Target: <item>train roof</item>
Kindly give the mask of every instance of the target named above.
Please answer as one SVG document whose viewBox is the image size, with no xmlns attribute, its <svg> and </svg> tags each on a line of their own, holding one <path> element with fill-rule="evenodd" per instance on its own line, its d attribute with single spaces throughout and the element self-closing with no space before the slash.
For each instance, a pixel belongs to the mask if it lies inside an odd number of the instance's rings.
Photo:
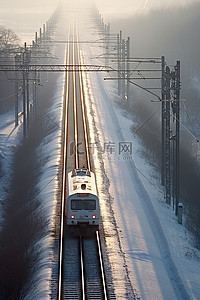
<svg viewBox="0 0 200 300">
<path fill-rule="evenodd" d="M 97 196 L 96 182 L 95 179 L 94 173 L 86 169 L 75 169 L 68 173 L 68 195 L 79 194 L 92 194 Z"/>
</svg>

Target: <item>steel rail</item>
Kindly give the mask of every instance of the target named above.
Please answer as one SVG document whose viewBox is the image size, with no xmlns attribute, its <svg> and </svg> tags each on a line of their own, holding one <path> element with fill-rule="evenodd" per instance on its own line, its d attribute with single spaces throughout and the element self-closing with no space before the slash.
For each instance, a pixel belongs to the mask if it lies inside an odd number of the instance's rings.
<svg viewBox="0 0 200 300">
<path fill-rule="evenodd" d="M 83 87 L 83 83 L 82 70 L 79 72 L 79 76 L 80 92 L 81 105 L 82 113 L 83 125 L 84 133 L 85 145 L 86 157 L 87 163 L 87 167 L 90 172 L 91 169 L 90 157 L 89 148 L 88 136 L 87 125 L 86 118 L 85 103 L 85 99 Z M 82 59 L 80 51 L 80 45 L 78 45 L 78 60 L 80 64 L 82 63 Z M 77 41 L 78 39 L 78 34 L 77 36 Z"/>
<path fill-rule="evenodd" d="M 82 238 L 80 235 L 80 248 L 81 264 L 81 274 L 82 290 L 82 300 L 85 300 L 85 283 L 84 268 L 84 264 L 83 251 L 83 247 Z"/>
<path fill-rule="evenodd" d="M 75 153 L 75 168 L 78 169 L 79 165 L 78 147 L 78 128 L 77 111 L 77 101 L 76 84 L 76 75 L 74 71 L 73 74 L 73 96 L 74 114 L 74 135 Z M 75 64 L 75 46 L 73 43 L 73 64 Z M 73 41 L 74 39 L 74 31 L 73 33 Z"/>
<path fill-rule="evenodd" d="M 106 286 L 105 274 L 104 269 L 103 262 L 102 253 L 100 241 L 99 233 L 100 232 L 96 231 L 96 236 L 97 240 L 98 248 L 100 263 L 101 273 L 103 288 L 104 296 L 104 300 L 107 300 L 108 298 Z"/>
<path fill-rule="evenodd" d="M 61 214 L 60 235 L 60 239 L 59 260 L 58 281 L 58 295 L 57 299 L 60 300 L 62 299 L 62 276 L 63 256 L 63 248 L 64 228 L 64 224 L 65 204 L 66 184 L 66 178 L 67 158 L 67 141 L 68 121 L 68 115 L 69 95 L 69 74 L 70 73 L 66 72 L 66 78 L 65 85 L 66 83 L 65 98 L 65 104 L 64 125 L 64 134 L 63 155 L 63 166 L 62 185 L 61 206 Z M 67 56 L 66 60 L 68 64 L 69 58 L 69 46 L 68 44 L 67 51 Z"/>
</svg>

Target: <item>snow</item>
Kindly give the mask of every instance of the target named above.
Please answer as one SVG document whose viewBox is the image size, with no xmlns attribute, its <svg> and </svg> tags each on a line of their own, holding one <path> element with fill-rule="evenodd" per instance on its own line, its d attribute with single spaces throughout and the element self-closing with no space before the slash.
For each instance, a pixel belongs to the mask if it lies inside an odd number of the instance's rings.
<svg viewBox="0 0 200 300">
<path fill-rule="evenodd" d="M 24 299 L 50 299 L 50 286 L 52 271 L 53 243 L 54 239 L 52 234 L 56 210 L 55 212 L 58 190 L 58 181 L 61 151 L 61 137 L 62 133 L 60 129 L 61 128 L 63 104 L 62 100 L 64 93 L 64 74 L 61 74 L 58 79 L 57 88 L 52 98 L 53 103 L 50 109 L 46 113 L 48 116 L 48 122 L 57 122 L 58 125 L 56 129 L 46 137 L 36 151 L 42 163 L 41 170 L 41 175 L 38 179 L 37 187 L 38 193 L 37 197 L 40 203 L 39 210 L 33 211 L 33 218 L 42 213 L 48 221 L 45 233 L 41 233 L 42 236 L 36 244 L 31 246 L 29 250 L 39 254 L 38 260 L 35 266 L 35 278 L 33 278 L 31 286 L 27 287 L 28 293 Z M 8 183 L 12 173 L 11 168 L 15 148 L 19 145 L 23 137 L 23 126 L 20 119 L 20 125 L 15 128 L 14 117 L 14 111 L 11 111 L 6 114 L 0 116 L 0 147 L 1 151 L 2 175 L 0 185 L 1 205 L 3 205 L 9 190 Z"/>
<path fill-rule="evenodd" d="M 61 74 L 57 80 L 57 89 L 52 98 L 52 105 L 45 113 L 48 117 L 48 121 L 51 122 L 57 123 L 57 127 L 45 137 L 40 145 L 37 149 L 38 156 L 43 162 L 41 168 L 41 174 L 38 179 L 38 183 L 36 187 L 38 190 L 37 198 L 41 204 L 37 213 L 40 215 L 42 213 L 47 221 L 46 231 L 43 234 L 43 236 L 34 247 L 36 251 L 40 253 L 36 268 L 35 277 L 29 289 L 29 293 L 27 294 L 25 299 L 50 299 L 51 287 L 50 287 L 52 275 L 54 252 L 54 237 L 53 235 L 55 223 L 56 209 L 56 205 L 59 200 L 58 196 L 59 192 L 58 186 L 59 178 L 59 171 L 61 152 L 61 144 L 62 132 L 60 129 L 62 125 L 62 118 L 64 90 L 64 74 Z"/>
<path fill-rule="evenodd" d="M 49 99 L 51 106 L 44 114 L 45 124 L 54 125 L 54 129 L 45 137 L 40 145 L 36 150 L 37 156 L 41 163 L 40 175 L 36 184 L 35 188 L 38 192 L 36 197 L 40 205 L 32 213 L 33 218 L 38 219 L 42 216 L 47 223 L 45 229 L 38 238 L 35 244 L 31 245 L 27 252 L 33 253 L 37 256 L 37 260 L 32 271 L 34 277 L 24 288 L 25 299 L 51 299 L 51 287 L 52 271 L 54 267 L 54 230 L 57 211 L 56 212 L 58 197 L 58 185 L 61 154 L 62 121 L 65 78 L 65 74 L 61 73 L 57 80 L 56 89 Z M 0 139 L 2 171 L 2 177 L 0 182 L 1 204 L 3 205 L 8 193 L 8 183 L 10 180 L 14 150 L 23 139 L 23 127 L 21 117 L 20 118 L 20 124 L 16 129 L 14 122 L 14 110 L 6 114 L 0 116 Z M 64 64 L 65 56 L 65 47 L 61 51 L 58 46 L 54 51 L 59 51 L 60 59 Z M 0 221 L 2 217 L 0 214 Z"/>
<path fill-rule="evenodd" d="M 15 110 L 10 110 L 10 111 L 4 114 L 0 115 L 0 179 L 1 177 L 0 184 L 0 227 L 1 225 L 1 218 L 2 220 L 1 211 L 2 213 L 1 205 L 3 205 L 5 199 L 8 192 L 9 187 L 8 185 L 9 179 L 12 173 L 11 170 L 12 157 L 15 149 L 22 139 L 21 120 L 21 118 L 19 118 L 19 126 L 15 128 L 14 111 Z"/>
</svg>

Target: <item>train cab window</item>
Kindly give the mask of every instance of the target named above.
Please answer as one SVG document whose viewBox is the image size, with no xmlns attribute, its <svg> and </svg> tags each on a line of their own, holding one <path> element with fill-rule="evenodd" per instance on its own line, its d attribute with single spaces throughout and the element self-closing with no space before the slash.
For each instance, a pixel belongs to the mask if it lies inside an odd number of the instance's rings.
<svg viewBox="0 0 200 300">
<path fill-rule="evenodd" d="M 71 209 L 74 210 L 82 210 L 83 208 L 83 201 L 81 200 L 72 200 L 71 203 Z"/>
<path fill-rule="evenodd" d="M 71 209 L 74 210 L 95 210 L 96 208 L 96 201 L 94 200 L 82 200 L 78 199 L 76 200 L 71 200 Z"/>
<path fill-rule="evenodd" d="M 95 210 L 96 208 L 96 201 L 94 200 L 84 200 L 84 210 Z"/>
</svg>

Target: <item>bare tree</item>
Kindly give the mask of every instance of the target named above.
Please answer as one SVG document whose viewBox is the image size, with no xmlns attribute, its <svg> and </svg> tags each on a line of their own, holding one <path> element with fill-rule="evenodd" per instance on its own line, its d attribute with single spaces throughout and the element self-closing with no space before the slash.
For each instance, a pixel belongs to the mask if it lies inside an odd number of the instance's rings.
<svg viewBox="0 0 200 300">
<path fill-rule="evenodd" d="M 14 50 L 14 48 L 18 47 L 19 38 L 18 37 L 12 29 L 6 28 L 2 26 L 0 26 L 0 51 L 2 52 L 6 52 L 11 49 L 12 50 Z"/>
</svg>

